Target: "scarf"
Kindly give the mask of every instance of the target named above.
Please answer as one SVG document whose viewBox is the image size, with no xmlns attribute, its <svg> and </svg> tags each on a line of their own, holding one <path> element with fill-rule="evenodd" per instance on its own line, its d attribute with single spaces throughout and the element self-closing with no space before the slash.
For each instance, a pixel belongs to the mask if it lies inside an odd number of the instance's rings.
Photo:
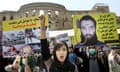
<svg viewBox="0 0 120 72">
<path fill-rule="evenodd" d="M 57 63 L 54 61 L 51 66 L 50 71 L 51 72 L 74 72 L 75 70 L 75 66 L 69 62 L 70 61 L 63 63 L 65 64 Z"/>
</svg>

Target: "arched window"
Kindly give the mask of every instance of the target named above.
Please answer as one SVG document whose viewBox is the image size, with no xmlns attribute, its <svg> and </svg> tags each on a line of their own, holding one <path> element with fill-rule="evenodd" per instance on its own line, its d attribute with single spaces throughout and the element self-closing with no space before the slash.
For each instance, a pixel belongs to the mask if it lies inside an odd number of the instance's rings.
<svg viewBox="0 0 120 72">
<path fill-rule="evenodd" d="M 59 12 L 60 11 L 55 11 L 56 18 L 57 16 L 58 18 Z"/>
<path fill-rule="evenodd" d="M 48 10 L 48 16 L 51 17 L 51 10 Z"/>
<path fill-rule="evenodd" d="M 48 14 L 51 14 L 51 10 L 48 10 Z"/>
<path fill-rule="evenodd" d="M 10 20 L 13 20 L 15 18 L 12 16 L 11 15 Z"/>
<path fill-rule="evenodd" d="M 32 12 L 32 16 L 35 16 L 36 12 L 35 8 Z"/>
<path fill-rule="evenodd" d="M 40 10 L 40 15 L 44 15 L 44 10 Z"/>
<path fill-rule="evenodd" d="M 25 13 L 26 18 L 27 16 L 28 18 L 29 13 L 27 10 Z"/>
<path fill-rule="evenodd" d="M 6 19 L 5 15 L 4 17 L 3 15 L 3 21 L 7 20 Z"/>
<path fill-rule="evenodd" d="M 59 14 L 59 11 L 55 11 L 56 16 L 60 15 Z"/>
</svg>

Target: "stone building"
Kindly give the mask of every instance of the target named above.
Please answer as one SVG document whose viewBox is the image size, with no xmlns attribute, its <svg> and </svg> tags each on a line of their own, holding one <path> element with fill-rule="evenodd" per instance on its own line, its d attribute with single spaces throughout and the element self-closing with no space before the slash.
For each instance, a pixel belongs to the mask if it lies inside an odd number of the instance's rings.
<svg viewBox="0 0 120 72">
<path fill-rule="evenodd" d="M 63 5 L 52 3 L 42 2 L 38 2 L 36 3 L 32 3 L 21 6 L 19 10 L 17 11 L 6 11 L 0 12 L 0 23 L 2 23 L 2 21 L 9 20 L 17 19 L 22 18 L 28 17 L 37 16 L 43 13 L 46 14 L 48 14 L 49 18 L 49 24 L 50 30 L 65 30 L 74 28 L 72 26 L 73 21 L 72 23 L 72 16 L 75 15 L 85 14 L 94 13 L 104 13 L 108 12 L 106 13 L 110 12 L 109 7 L 108 5 L 101 3 L 99 3 L 95 4 L 91 10 L 67 10 Z M 117 17 L 117 22 L 119 26 L 118 26 L 120 29 L 120 17 L 117 16 L 116 19 Z"/>
</svg>

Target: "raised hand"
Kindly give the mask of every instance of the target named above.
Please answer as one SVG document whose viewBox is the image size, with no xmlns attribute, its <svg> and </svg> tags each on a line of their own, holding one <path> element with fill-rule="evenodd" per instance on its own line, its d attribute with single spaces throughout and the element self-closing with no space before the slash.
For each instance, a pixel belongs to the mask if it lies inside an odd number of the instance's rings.
<svg viewBox="0 0 120 72">
<path fill-rule="evenodd" d="M 45 17 L 46 16 L 42 15 L 40 16 L 39 17 L 41 26 L 41 30 L 45 30 Z"/>
<path fill-rule="evenodd" d="M 45 17 L 46 16 L 42 15 L 40 16 L 39 17 L 41 26 L 40 39 L 46 39 L 46 35 L 45 22 Z"/>
</svg>

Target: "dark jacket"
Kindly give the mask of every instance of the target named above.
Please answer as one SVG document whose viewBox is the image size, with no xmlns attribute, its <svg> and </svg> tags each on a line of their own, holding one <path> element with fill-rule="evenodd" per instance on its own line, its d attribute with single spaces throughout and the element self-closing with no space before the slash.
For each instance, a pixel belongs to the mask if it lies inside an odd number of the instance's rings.
<svg viewBox="0 0 120 72">
<path fill-rule="evenodd" d="M 7 72 L 5 70 L 5 66 L 9 65 L 8 64 L 8 58 L 3 58 L 2 54 L 1 56 L 0 54 L 0 72 Z"/>
<path fill-rule="evenodd" d="M 64 64 L 62 64 L 55 58 L 57 58 L 55 54 L 55 48 L 54 50 L 54 55 L 53 53 L 54 57 L 54 60 L 49 61 L 50 66 L 49 64 L 50 67 L 49 68 L 49 72 L 75 72 L 75 66 L 68 61 L 68 55 L 66 61 L 65 60 Z M 49 49 L 49 44 L 47 40 L 48 39 L 41 39 L 41 51 L 44 62 L 45 61 L 49 60 L 51 57 Z M 46 71 L 48 72 L 48 70 Z"/>
<path fill-rule="evenodd" d="M 79 48 L 75 48 L 74 52 L 75 52 L 77 56 L 83 59 L 83 62 L 79 64 L 78 65 L 78 71 L 81 72 L 89 72 L 89 60 L 86 54 L 86 52 L 82 51 L 83 52 L 79 52 Z"/>
<path fill-rule="evenodd" d="M 80 64 L 78 64 L 78 70 L 79 70 L 79 72 L 90 72 L 90 70 L 92 70 L 96 72 L 109 72 L 107 71 L 108 69 L 106 70 L 106 65 L 103 64 L 101 61 L 101 60 L 98 59 L 98 57 L 92 58 L 90 56 L 89 57 L 86 55 L 86 52 L 83 51 L 81 52 L 79 51 L 79 48 L 75 48 L 75 51 L 74 51 L 78 57 L 81 57 L 83 59 L 83 63 Z M 98 69 L 99 71 L 97 71 Z M 97 70 L 96 70 L 97 69 Z M 96 70 L 96 71 L 95 70 Z"/>
</svg>

